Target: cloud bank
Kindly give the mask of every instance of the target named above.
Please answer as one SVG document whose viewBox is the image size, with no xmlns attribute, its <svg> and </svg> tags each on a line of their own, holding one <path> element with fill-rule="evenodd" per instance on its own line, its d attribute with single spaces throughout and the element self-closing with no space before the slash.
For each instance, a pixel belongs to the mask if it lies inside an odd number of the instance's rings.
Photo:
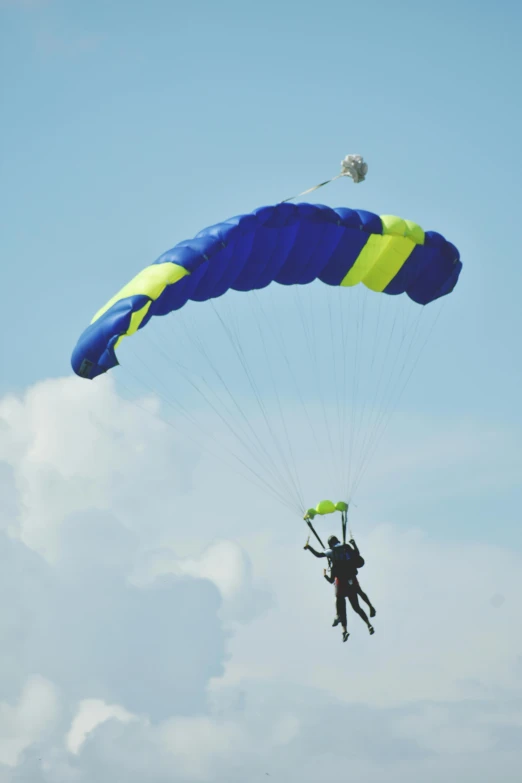
<svg viewBox="0 0 522 783">
<path fill-rule="evenodd" d="M 368 563 L 359 576 L 377 607 L 376 634 L 370 638 L 359 618 L 349 614 L 351 637 L 345 646 L 331 624 L 334 597 L 318 563 L 300 549 L 300 528 L 273 512 L 273 504 L 237 482 L 234 509 L 227 508 L 226 495 L 233 481 L 221 466 L 179 443 L 170 427 L 118 397 L 110 379 L 92 386 L 72 378 L 38 383 L 21 397 L 7 396 L 0 401 L 0 662 L 0 783 L 183 782 L 236 783 L 269 779 L 310 783 L 333 776 L 352 775 L 366 782 L 438 783 L 442 780 L 516 783 L 522 759 L 522 631 L 518 598 L 522 591 L 521 555 L 496 546 L 455 540 L 446 542 L 416 529 L 386 522 L 362 529 L 359 543 Z M 442 448 L 430 451 L 435 468 L 446 458 Z M 466 466 L 471 451 L 463 446 L 454 456 Z M 408 460 L 407 443 L 397 461 L 398 472 Z M 141 405 L 155 411 L 156 401 L 147 398 Z"/>
</svg>

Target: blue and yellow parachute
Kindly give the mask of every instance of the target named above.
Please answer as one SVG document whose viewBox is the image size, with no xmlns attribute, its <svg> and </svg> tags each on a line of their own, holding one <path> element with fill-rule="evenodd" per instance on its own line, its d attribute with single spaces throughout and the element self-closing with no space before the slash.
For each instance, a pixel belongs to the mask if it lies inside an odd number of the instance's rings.
<svg viewBox="0 0 522 783">
<path fill-rule="evenodd" d="M 284 285 L 304 285 L 316 280 L 330 286 L 351 287 L 361 283 L 373 291 L 392 295 L 407 294 L 416 304 L 425 305 L 450 293 L 457 283 L 462 267 L 457 248 L 437 232 L 424 230 L 416 223 L 389 215 L 380 216 L 366 211 L 303 203 L 297 204 L 281 203 L 275 206 L 266 206 L 206 228 L 193 239 L 181 242 L 139 273 L 95 315 L 91 323 L 80 337 L 72 355 L 72 367 L 79 376 L 92 379 L 118 364 L 116 350 L 122 338 L 144 327 L 152 317 L 180 309 L 190 300 L 202 302 L 220 297 L 229 290 L 248 291 L 264 288 L 274 282 Z"/>
</svg>

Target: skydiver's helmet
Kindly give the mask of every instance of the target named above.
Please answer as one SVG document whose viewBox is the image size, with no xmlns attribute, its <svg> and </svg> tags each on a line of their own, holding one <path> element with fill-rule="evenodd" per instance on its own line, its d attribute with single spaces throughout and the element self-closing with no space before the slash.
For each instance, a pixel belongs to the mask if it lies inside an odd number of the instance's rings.
<svg viewBox="0 0 522 783">
<path fill-rule="evenodd" d="M 331 535 L 328 539 L 328 547 L 331 549 L 335 546 L 340 543 L 338 538 L 334 535 Z"/>
</svg>

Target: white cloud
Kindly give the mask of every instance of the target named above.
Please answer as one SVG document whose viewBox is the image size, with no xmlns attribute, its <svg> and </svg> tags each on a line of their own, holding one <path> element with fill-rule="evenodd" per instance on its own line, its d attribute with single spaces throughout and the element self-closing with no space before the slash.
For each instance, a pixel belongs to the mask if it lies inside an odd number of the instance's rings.
<svg viewBox="0 0 522 783">
<path fill-rule="evenodd" d="M 515 783 L 519 769 L 522 635 L 517 597 L 522 591 L 521 556 L 502 547 L 461 540 L 443 541 L 425 532 L 392 524 L 359 525 L 357 538 L 367 562 L 359 578 L 377 607 L 376 634 L 371 638 L 360 620 L 349 612 L 351 637 L 345 645 L 331 625 L 334 610 L 333 589 L 322 578 L 322 564 L 303 551 L 304 525 L 226 473 L 225 468 L 182 448 L 169 428 L 117 397 L 110 379 L 96 385 L 68 379 L 37 384 L 23 397 L 0 400 L 0 477 L 7 501 L 1 515 L 4 532 L 0 537 L 0 686 L 6 697 L 0 708 L 0 783 L 82 783 L 207 781 L 217 783 L 295 778 L 305 783 L 347 772 L 367 782 L 438 783 L 443 779 L 491 783 L 497 769 L 504 783 Z M 466 445 L 465 434 L 458 456 L 464 465 L 473 460 L 483 476 L 491 456 Z M 442 470 L 445 455 L 435 439 L 432 451 L 426 443 L 424 472 Z M 398 443 L 390 484 L 410 466 L 407 443 Z"/>
<path fill-rule="evenodd" d="M 209 580 L 216 586 L 220 593 L 223 603 L 220 615 L 225 622 L 248 622 L 269 606 L 271 601 L 269 593 L 256 584 L 252 574 L 251 564 L 244 550 L 236 542 L 220 540 L 206 547 L 199 557 L 176 557 L 175 552 L 169 548 L 148 552 L 142 559 L 138 568 L 131 578 L 132 583 L 143 585 L 153 583 L 158 577 L 170 574 Z"/>
<path fill-rule="evenodd" d="M 85 699 L 80 702 L 78 710 L 66 739 L 67 746 L 71 753 L 78 754 L 88 735 L 104 722 L 111 719 L 115 719 L 125 723 L 137 719 L 132 714 L 117 705 L 109 705 L 101 700 L 93 699 Z"/>
<path fill-rule="evenodd" d="M 239 748 L 244 752 L 245 747 L 253 740 L 247 733 L 236 721 L 215 721 L 206 717 L 174 719 L 163 725 L 158 732 L 162 743 L 169 754 L 173 755 L 180 774 L 188 776 L 191 780 L 207 780 L 212 774 L 212 768 L 224 759 L 229 763 Z"/>
<path fill-rule="evenodd" d="M 22 399 L 11 396 L 0 401 L 0 423 L 3 435 L 0 445 L 0 458 L 12 467 L 21 506 L 16 526 L 11 522 L 9 532 L 18 535 L 25 544 L 53 560 L 58 556 L 60 528 L 67 516 L 90 509 L 105 513 L 114 510 L 127 527 L 135 526 L 145 536 L 165 512 L 163 503 L 190 488 L 190 476 L 195 458 L 185 451 L 182 460 L 174 445 L 171 430 L 159 420 L 149 416 L 115 395 L 112 380 L 104 378 L 95 386 L 72 378 L 43 382 L 28 390 Z M 150 399 L 139 403 L 154 410 L 156 404 Z"/>
<path fill-rule="evenodd" d="M 17 704 L 11 705 L 5 702 L 0 702 L 0 763 L 10 767 L 16 766 L 23 751 L 34 743 L 42 740 L 51 730 L 58 717 L 59 705 L 59 700 L 57 692 L 53 684 L 39 676 L 33 676 L 28 678 L 22 690 Z"/>
</svg>

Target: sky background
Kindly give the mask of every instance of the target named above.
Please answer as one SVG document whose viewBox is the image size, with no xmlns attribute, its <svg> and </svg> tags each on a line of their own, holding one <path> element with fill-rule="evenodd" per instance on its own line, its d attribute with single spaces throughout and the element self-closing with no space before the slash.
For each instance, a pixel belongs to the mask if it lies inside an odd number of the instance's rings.
<svg viewBox="0 0 522 783">
<path fill-rule="evenodd" d="M 306 2 L 59 2 L 0 0 L 0 253 L 3 287 L 0 345 L 0 783 L 227 782 L 277 780 L 309 782 L 350 773 L 366 782 L 518 781 L 522 758 L 522 627 L 517 599 L 522 589 L 522 447 L 518 214 L 522 196 L 519 149 L 522 127 L 520 92 L 522 13 L 519 2 Z M 356 151 L 370 163 L 367 181 L 357 186 L 343 180 L 320 192 L 316 201 L 402 216 L 443 234 L 458 247 L 465 266 L 358 496 L 353 529 L 367 562 L 360 579 L 377 606 L 376 633 L 371 639 L 359 619 L 349 614 L 351 637 L 345 646 L 330 627 L 334 599 L 317 562 L 301 550 L 305 532 L 297 517 L 243 480 L 223 463 L 178 437 L 149 393 L 138 406 L 128 399 L 115 374 L 91 384 L 72 377 L 69 361 L 73 346 L 95 311 L 136 272 L 205 226 L 292 195 L 337 173 L 340 158 Z M 297 469 L 327 477 L 320 458 L 302 450 Z"/>
</svg>

